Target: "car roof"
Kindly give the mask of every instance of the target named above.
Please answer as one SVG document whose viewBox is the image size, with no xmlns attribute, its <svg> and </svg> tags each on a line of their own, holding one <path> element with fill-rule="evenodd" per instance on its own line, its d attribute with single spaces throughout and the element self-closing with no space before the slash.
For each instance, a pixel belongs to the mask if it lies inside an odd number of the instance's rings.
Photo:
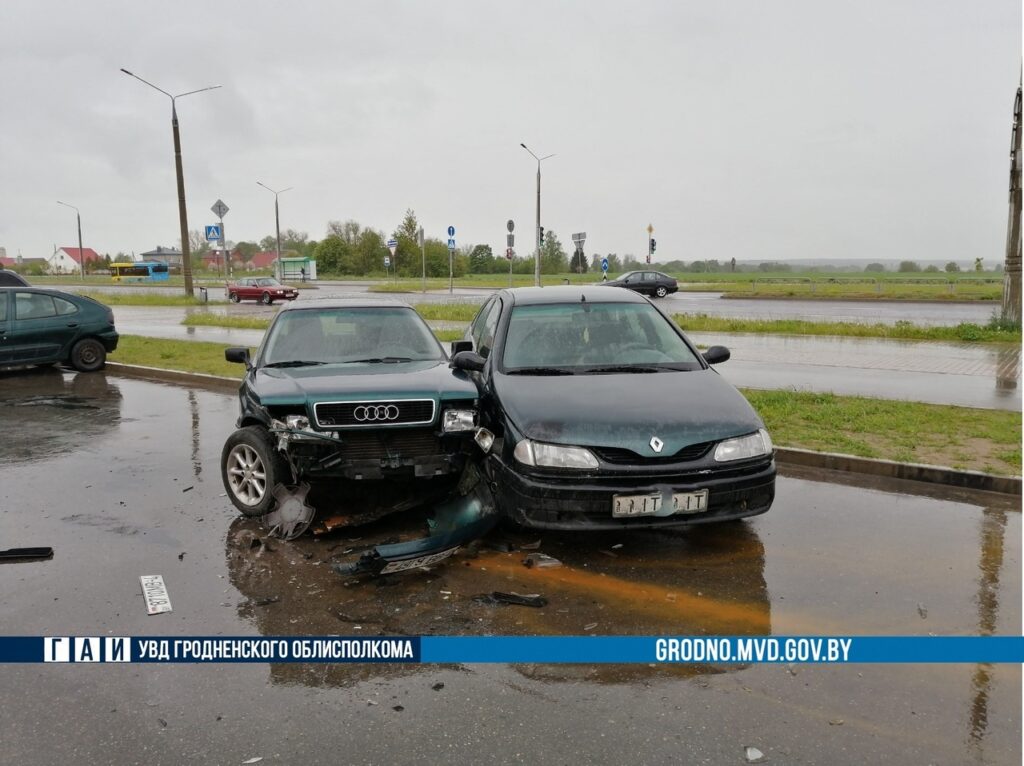
<svg viewBox="0 0 1024 766">
<path fill-rule="evenodd" d="M 362 308 L 412 308 L 408 303 L 390 298 L 362 297 L 353 297 L 351 298 L 317 298 L 305 299 L 300 303 L 296 302 L 283 306 L 279 312 L 292 311 L 300 311 L 306 309 Z"/>
<path fill-rule="evenodd" d="M 55 288 L 33 286 L 31 285 L 0 285 L 0 291 L 43 293 L 63 297 L 80 298 L 85 297 L 78 294 Z"/>
<path fill-rule="evenodd" d="M 597 303 L 645 303 L 646 299 L 633 291 L 624 289 L 613 289 L 600 285 L 591 286 L 569 286 L 513 288 L 502 291 L 510 296 L 514 305 L 543 305 L 580 302 L 584 300 Z"/>
</svg>

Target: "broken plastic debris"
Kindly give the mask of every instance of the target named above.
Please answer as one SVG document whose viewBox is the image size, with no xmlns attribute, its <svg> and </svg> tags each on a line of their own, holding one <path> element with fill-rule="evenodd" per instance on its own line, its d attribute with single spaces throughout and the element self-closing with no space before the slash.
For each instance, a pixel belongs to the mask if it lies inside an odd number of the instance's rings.
<svg viewBox="0 0 1024 766">
<path fill-rule="evenodd" d="M 592 630 L 598 626 L 598 623 L 594 622 L 595 623 L 590 623 L 584 626 L 583 630 L 588 631 Z"/>
<path fill-rule="evenodd" d="M 844 720 L 840 718 L 836 718 L 838 719 L 833 719 L 829 720 L 829 725 L 834 726 L 839 726 L 844 724 Z"/>
<path fill-rule="evenodd" d="M 623 546 L 624 545 L 620 543 L 612 546 L 610 547 L 614 550 L 621 549 Z"/>
<path fill-rule="evenodd" d="M 542 553 L 529 553 L 523 561 L 524 565 L 529 568 L 545 568 L 558 567 L 562 565 L 561 561 L 555 558 Z"/>
<path fill-rule="evenodd" d="M 926 619 L 928 614 L 928 609 L 921 603 L 917 603 L 917 611 L 919 615 L 922 619 Z"/>
<path fill-rule="evenodd" d="M 242 762 L 243 766 L 257 763 L 262 761 L 264 757 L 255 757 L 246 760 Z"/>
<path fill-rule="evenodd" d="M 747 762 L 752 763 L 760 761 L 764 758 L 764 753 L 755 747 L 747 746 L 745 749 L 745 755 Z"/>
<path fill-rule="evenodd" d="M 538 550 L 543 540 L 539 539 L 535 541 L 530 543 L 523 543 L 518 546 L 520 550 Z"/>
<path fill-rule="evenodd" d="M 493 527 L 499 518 L 489 486 L 472 467 L 467 469 L 459 483 L 462 493 L 438 505 L 435 510 L 430 536 L 402 543 L 377 545 L 353 563 L 334 565 L 333 570 L 341 575 L 364 574 L 380 575 L 427 567 L 451 556 L 463 545 L 483 535 Z"/>
<path fill-rule="evenodd" d="M 547 605 L 547 599 L 539 594 L 521 594 L 513 592 L 508 593 L 495 591 L 492 593 L 474 597 L 474 601 L 490 604 L 508 604 L 526 606 L 539 608 Z"/>
<path fill-rule="evenodd" d="M 434 684 L 431 688 L 435 691 L 439 691 L 443 689 L 444 689 L 445 685 L 443 682 L 439 682 Z"/>
</svg>

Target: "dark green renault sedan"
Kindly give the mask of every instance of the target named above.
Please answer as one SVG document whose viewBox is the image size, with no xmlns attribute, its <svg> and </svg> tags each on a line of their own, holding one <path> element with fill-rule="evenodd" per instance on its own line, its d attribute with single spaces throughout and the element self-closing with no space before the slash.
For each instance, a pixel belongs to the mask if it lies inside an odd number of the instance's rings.
<svg viewBox="0 0 1024 766">
<path fill-rule="evenodd" d="M 0 287 L 0 369 L 32 365 L 65 363 L 84 373 L 104 368 L 107 353 L 116 349 L 119 336 L 115 329 L 113 312 L 110 308 L 89 298 L 56 290 L 31 287 Z"/>
</svg>

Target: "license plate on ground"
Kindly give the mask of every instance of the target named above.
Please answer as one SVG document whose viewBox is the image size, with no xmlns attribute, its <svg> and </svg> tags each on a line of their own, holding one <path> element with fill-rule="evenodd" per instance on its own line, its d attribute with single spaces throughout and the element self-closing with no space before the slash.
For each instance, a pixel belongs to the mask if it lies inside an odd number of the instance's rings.
<svg viewBox="0 0 1024 766">
<path fill-rule="evenodd" d="M 140 579 L 147 609 L 149 615 L 171 612 L 172 608 L 165 583 L 161 575 L 142 575 Z"/>
<path fill-rule="evenodd" d="M 698 513 L 707 509 L 708 489 L 693 492 L 677 493 L 672 494 L 672 509 L 667 513 L 663 512 L 664 499 L 662 493 L 638 495 L 613 495 L 612 517 L 617 518 L 626 518 L 642 516 L 684 514 Z"/>
</svg>

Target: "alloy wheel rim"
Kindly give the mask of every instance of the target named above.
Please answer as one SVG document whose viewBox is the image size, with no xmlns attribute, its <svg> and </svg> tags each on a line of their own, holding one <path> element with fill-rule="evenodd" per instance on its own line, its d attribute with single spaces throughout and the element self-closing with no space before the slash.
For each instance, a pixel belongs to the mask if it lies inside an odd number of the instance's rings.
<svg viewBox="0 0 1024 766">
<path fill-rule="evenodd" d="M 254 506 L 259 504 L 263 499 L 266 493 L 266 469 L 258 453 L 250 445 L 240 444 L 234 447 L 229 454 L 227 462 L 227 474 L 228 482 L 232 492 L 238 500 L 247 506 Z"/>
</svg>

